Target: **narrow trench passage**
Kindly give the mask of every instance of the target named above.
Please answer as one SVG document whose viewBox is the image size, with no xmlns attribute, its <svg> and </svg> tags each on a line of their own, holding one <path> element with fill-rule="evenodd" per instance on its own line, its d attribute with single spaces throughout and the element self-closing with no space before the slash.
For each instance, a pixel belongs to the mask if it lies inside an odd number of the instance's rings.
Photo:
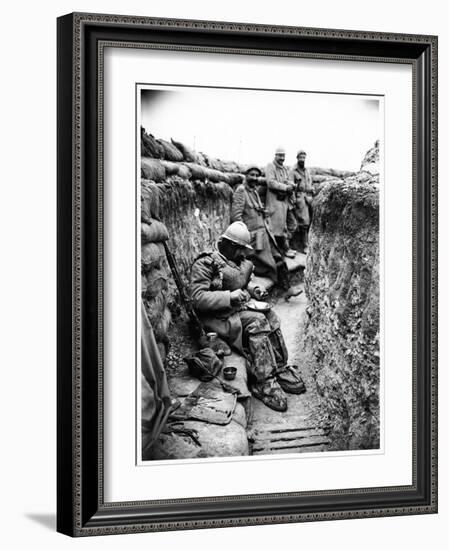
<svg viewBox="0 0 449 550">
<path fill-rule="evenodd" d="M 259 400 L 252 397 L 252 417 L 248 427 L 248 436 L 251 444 L 252 454 L 277 454 L 326 451 L 330 440 L 324 430 L 318 426 L 316 419 L 316 413 L 318 406 L 318 398 L 311 370 L 310 364 L 304 360 L 302 346 L 305 311 L 307 306 L 307 299 L 304 292 L 297 296 L 292 298 L 288 301 L 281 297 L 274 302 L 273 309 L 280 319 L 282 330 L 289 355 L 289 365 L 298 365 L 302 376 L 306 385 L 307 391 L 300 395 L 288 394 L 288 409 L 284 413 L 275 411 L 267 407 Z"/>
<path fill-rule="evenodd" d="M 201 431 L 201 447 L 196 447 L 188 437 L 173 435 L 168 437 L 164 436 L 158 448 L 158 458 L 182 458 L 200 456 L 228 456 L 229 446 L 236 437 L 235 422 L 240 423 L 246 445 L 237 446 L 242 452 L 233 451 L 231 455 L 247 454 L 258 455 L 321 452 L 327 450 L 330 442 L 325 431 L 318 423 L 319 402 L 312 370 L 314 364 L 305 360 L 303 348 L 303 334 L 306 315 L 307 300 L 304 290 L 304 284 L 299 283 L 303 290 L 301 294 L 286 301 L 283 292 L 278 289 L 272 289 L 268 300 L 279 318 L 283 335 L 289 355 L 288 364 L 298 366 L 308 391 L 300 395 L 288 394 L 288 410 L 282 413 L 272 410 L 251 395 L 247 385 L 246 366 L 243 358 L 235 353 L 225 359 L 225 364 L 237 367 L 240 371 L 240 383 L 236 385 L 244 392 L 245 398 L 239 402 L 241 413 L 234 412 L 233 421 L 226 426 L 218 426 L 193 418 L 184 420 L 184 426 Z M 200 381 L 190 374 L 183 358 L 196 349 L 196 344 L 189 333 L 187 319 L 182 315 L 172 327 L 170 333 L 171 350 L 167 357 L 166 365 L 170 389 L 173 395 L 183 403 L 186 397 L 199 386 Z M 297 285 L 297 281 L 302 279 L 302 270 L 292 273 L 292 284 Z M 241 415 L 247 420 L 243 421 L 239 420 Z"/>
</svg>

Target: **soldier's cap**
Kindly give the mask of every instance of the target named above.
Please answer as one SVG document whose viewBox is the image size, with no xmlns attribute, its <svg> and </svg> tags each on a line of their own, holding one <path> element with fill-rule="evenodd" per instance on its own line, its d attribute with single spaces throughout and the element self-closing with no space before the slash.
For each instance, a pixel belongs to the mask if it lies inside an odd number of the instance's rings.
<svg viewBox="0 0 449 550">
<path fill-rule="evenodd" d="M 250 244 L 251 240 L 251 236 L 247 227 L 246 224 L 240 221 L 238 221 L 229 225 L 225 232 L 221 235 L 220 239 L 226 239 L 240 246 L 244 247 L 252 252 L 253 248 Z"/>
<path fill-rule="evenodd" d="M 307 155 L 307 152 L 304 150 L 300 149 L 297 153 L 296 158 L 300 155 L 302 154 Z"/>
<path fill-rule="evenodd" d="M 285 154 L 286 152 L 286 151 L 285 147 L 281 146 L 280 146 L 276 148 L 275 152 L 276 156 L 278 154 Z"/>
<path fill-rule="evenodd" d="M 261 177 L 262 173 L 262 172 L 260 168 L 254 165 L 251 165 L 246 169 L 244 173 L 247 174 L 251 171 L 254 170 L 256 170 L 259 174 Z"/>
</svg>

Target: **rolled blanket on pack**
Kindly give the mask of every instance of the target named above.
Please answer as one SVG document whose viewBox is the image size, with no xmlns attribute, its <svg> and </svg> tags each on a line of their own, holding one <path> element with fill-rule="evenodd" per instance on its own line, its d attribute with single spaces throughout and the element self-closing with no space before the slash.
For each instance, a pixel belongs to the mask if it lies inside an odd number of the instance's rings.
<svg viewBox="0 0 449 550">
<path fill-rule="evenodd" d="M 197 159 L 197 155 L 194 151 L 184 144 L 175 140 L 171 139 L 172 144 L 179 150 L 182 152 L 184 160 L 188 162 L 197 162 L 198 158 Z"/>
<path fill-rule="evenodd" d="M 150 223 L 141 223 L 141 240 L 142 244 L 151 243 L 156 243 L 168 240 L 169 236 L 166 226 L 161 222 L 157 220 L 147 220 L 152 222 Z"/>
<path fill-rule="evenodd" d="M 159 143 L 160 143 L 164 150 L 165 156 L 165 160 L 177 162 L 183 161 L 184 157 L 182 152 L 173 144 L 166 141 L 162 139 L 158 139 Z"/>
<path fill-rule="evenodd" d="M 166 170 L 161 161 L 157 159 L 153 159 L 142 157 L 141 160 L 141 168 L 143 172 L 146 179 L 151 180 L 155 182 L 161 182 L 165 180 L 166 176 Z"/>
</svg>

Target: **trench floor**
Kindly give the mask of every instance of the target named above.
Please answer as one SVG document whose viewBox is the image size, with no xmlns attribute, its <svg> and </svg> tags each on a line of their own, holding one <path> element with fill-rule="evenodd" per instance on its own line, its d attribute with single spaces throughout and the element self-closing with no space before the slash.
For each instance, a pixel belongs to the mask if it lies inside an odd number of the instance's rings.
<svg viewBox="0 0 449 550">
<path fill-rule="evenodd" d="M 248 433 L 253 455 L 262 454 L 283 454 L 324 451 L 328 448 L 329 440 L 325 431 L 317 423 L 318 399 L 309 362 L 303 360 L 303 352 L 302 347 L 304 318 L 307 305 L 307 299 L 304 292 L 298 296 L 290 298 L 288 302 L 280 295 L 274 302 L 273 309 L 280 318 L 282 330 L 289 355 L 289 365 L 298 365 L 308 391 L 300 395 L 288 394 L 288 410 L 282 413 L 275 411 L 267 407 L 258 399 L 251 397 L 252 410 Z"/>
</svg>

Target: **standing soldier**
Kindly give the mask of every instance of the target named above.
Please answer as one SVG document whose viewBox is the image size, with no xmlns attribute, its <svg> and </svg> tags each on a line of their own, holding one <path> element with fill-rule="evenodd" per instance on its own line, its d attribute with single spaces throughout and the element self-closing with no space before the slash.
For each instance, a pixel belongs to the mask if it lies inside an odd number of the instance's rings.
<svg viewBox="0 0 449 550">
<path fill-rule="evenodd" d="M 273 162 L 267 165 L 265 174 L 267 183 L 266 205 L 271 214 L 271 222 L 273 233 L 279 248 L 284 255 L 291 258 L 295 257 L 295 251 L 290 249 L 288 241 L 288 231 L 293 232 L 295 228 L 294 224 L 293 207 L 291 197 L 294 190 L 294 186 L 288 168 L 284 166 L 285 158 L 285 149 L 280 147 L 275 150 L 275 157 Z"/>
<path fill-rule="evenodd" d="M 269 217 L 257 190 L 259 178 L 262 174 L 261 170 L 255 166 L 250 166 L 245 173 L 246 177 L 244 182 L 237 187 L 233 195 L 231 213 L 231 222 L 240 221 L 244 222 L 251 234 L 251 245 L 254 250 L 248 255 L 254 265 L 254 274 L 267 277 L 275 283 L 286 283 L 281 279 L 286 277 L 286 269 L 278 271 L 278 264 L 285 265 L 271 229 Z"/>
<path fill-rule="evenodd" d="M 311 175 L 309 169 L 305 167 L 306 153 L 303 149 L 297 152 L 297 162 L 292 168 L 291 177 L 295 185 L 294 200 L 294 209 L 297 225 L 297 232 L 299 243 L 300 251 L 306 254 L 308 253 L 308 234 L 310 225 L 312 218 L 312 203 L 314 192 Z"/>
<path fill-rule="evenodd" d="M 287 398 L 283 390 L 292 393 L 301 393 L 305 390 L 303 381 L 294 368 L 287 366 L 287 351 L 280 327 L 279 318 L 269 309 L 264 312 L 251 310 L 247 303 L 251 296 L 260 300 L 266 293 L 265 289 L 259 286 L 255 286 L 252 280 L 253 263 L 246 258 L 246 254 L 252 251 L 250 234 L 244 222 L 233 222 L 219 239 L 215 250 L 203 253 L 193 262 L 191 274 L 191 295 L 194 307 L 206 330 L 215 332 L 246 357 L 250 376 L 252 394 L 273 410 L 282 411 L 287 410 Z"/>
</svg>

